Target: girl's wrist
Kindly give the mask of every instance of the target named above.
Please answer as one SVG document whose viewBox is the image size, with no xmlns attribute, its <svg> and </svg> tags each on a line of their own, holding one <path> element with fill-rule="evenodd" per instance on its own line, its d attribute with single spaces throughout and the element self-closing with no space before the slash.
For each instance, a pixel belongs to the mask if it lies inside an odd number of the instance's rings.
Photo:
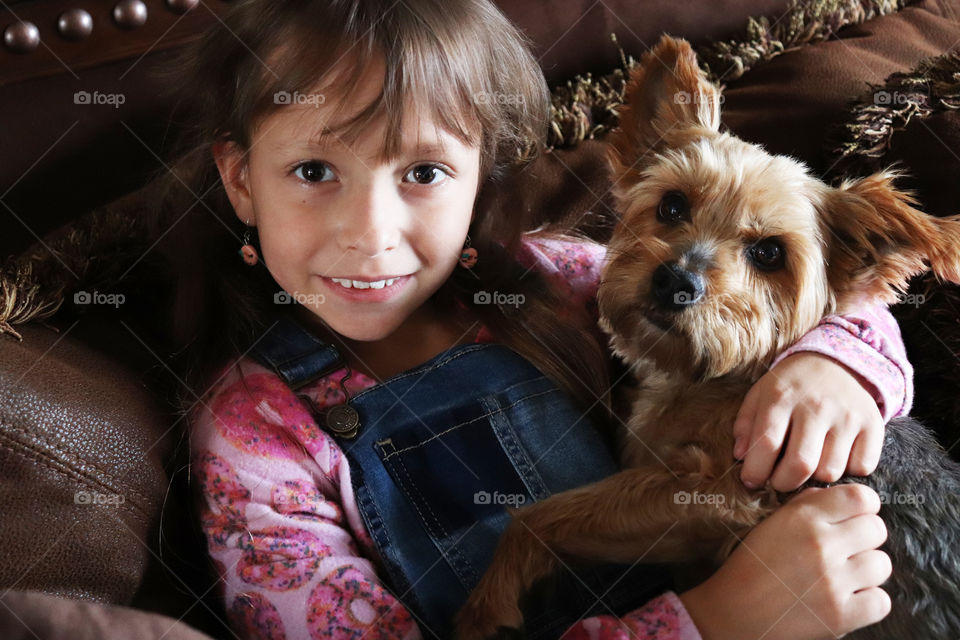
<svg viewBox="0 0 960 640">
<path fill-rule="evenodd" d="M 726 629 L 721 608 L 717 606 L 716 598 L 710 594 L 708 581 L 683 593 L 677 595 L 701 636 L 702 640 L 726 640 L 734 638 Z"/>
</svg>

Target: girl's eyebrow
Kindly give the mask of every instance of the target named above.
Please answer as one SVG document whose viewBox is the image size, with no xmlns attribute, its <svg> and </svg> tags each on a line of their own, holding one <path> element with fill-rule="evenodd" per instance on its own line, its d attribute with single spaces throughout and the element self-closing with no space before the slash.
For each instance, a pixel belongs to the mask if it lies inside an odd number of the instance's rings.
<svg viewBox="0 0 960 640">
<path fill-rule="evenodd" d="M 448 144 L 444 144 L 437 140 L 432 139 L 425 141 L 404 145 L 400 152 L 400 156 L 443 156 L 449 154 L 452 147 Z M 326 129 L 318 136 L 312 136 L 305 139 L 300 139 L 299 143 L 305 147 L 314 150 L 328 151 L 335 147 L 348 148 L 332 130 Z"/>
</svg>

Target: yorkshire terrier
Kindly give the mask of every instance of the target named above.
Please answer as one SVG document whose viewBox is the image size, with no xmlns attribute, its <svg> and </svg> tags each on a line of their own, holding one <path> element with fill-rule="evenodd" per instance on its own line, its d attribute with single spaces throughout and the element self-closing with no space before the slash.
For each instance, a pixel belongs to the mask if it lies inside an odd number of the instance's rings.
<svg viewBox="0 0 960 640">
<path fill-rule="evenodd" d="M 457 616 L 458 640 L 471 640 L 523 629 L 519 600 L 535 582 L 558 571 L 561 559 L 629 564 L 636 561 L 687 564 L 702 560 L 721 563 L 748 531 L 793 495 L 745 488 L 733 468 L 733 424 L 747 391 L 768 370 L 775 357 L 829 315 L 871 298 L 893 304 L 913 276 L 931 270 L 940 278 L 960 284 L 960 216 L 938 219 L 916 210 L 914 198 L 892 186 L 897 174 L 890 170 L 832 187 L 812 176 L 804 165 L 720 131 L 720 91 L 700 72 L 693 51 L 685 41 L 664 37 L 631 73 L 618 131 L 612 132 L 608 152 L 620 220 L 612 236 L 598 294 L 601 327 L 610 337 L 612 349 L 636 373 L 626 428 L 618 435 L 622 471 L 605 479 L 511 511 L 513 518 L 501 538 L 490 567 Z M 839 482 L 862 482 L 883 495 L 922 495 L 925 500 L 886 500 L 879 510 L 889 532 L 882 549 L 892 558 L 893 574 L 884 585 L 894 608 L 883 620 L 848 635 L 852 638 L 941 640 L 960 638 L 960 465 L 951 461 L 927 429 L 908 417 L 888 422 L 879 468 L 868 477 L 845 476 Z M 724 496 L 704 504 L 674 499 L 680 491 Z"/>
</svg>

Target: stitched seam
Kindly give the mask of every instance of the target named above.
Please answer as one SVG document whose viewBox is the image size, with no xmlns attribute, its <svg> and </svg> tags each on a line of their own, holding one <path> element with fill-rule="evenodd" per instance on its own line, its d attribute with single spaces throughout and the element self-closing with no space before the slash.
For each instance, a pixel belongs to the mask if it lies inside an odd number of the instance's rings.
<svg viewBox="0 0 960 640">
<path fill-rule="evenodd" d="M 550 495 L 542 478 L 530 459 L 524 447 L 520 443 L 511 422 L 507 416 L 501 415 L 496 419 L 492 418 L 490 422 L 492 431 L 506 454 L 511 464 L 532 497 L 536 500 L 544 499 Z M 491 399 L 489 404 L 495 404 L 495 400 Z M 488 398 L 482 401 L 486 406 Z"/>
<path fill-rule="evenodd" d="M 478 421 L 511 408 L 524 401 L 533 398 L 558 391 L 557 389 L 550 389 L 545 391 L 540 392 L 526 396 L 505 407 L 501 407 L 496 410 L 485 413 L 475 418 L 453 426 L 441 432 L 436 434 L 417 444 L 409 446 L 399 450 L 395 450 L 384 457 L 384 461 L 397 454 L 421 447 L 427 443 L 444 435 L 449 432 L 467 425 Z"/>
<path fill-rule="evenodd" d="M 385 585 L 389 578 L 390 586 L 394 587 L 399 593 L 399 588 L 406 588 L 402 594 L 397 593 L 393 594 L 399 602 L 408 608 L 417 611 L 422 615 L 424 610 L 419 597 L 415 591 L 414 587 L 402 566 L 393 556 L 396 552 L 381 512 L 375 499 L 368 495 L 363 495 L 363 505 L 369 505 L 375 512 L 378 527 L 371 526 L 367 512 L 358 502 L 358 506 L 363 520 L 374 543 L 378 556 L 379 564 L 384 570 L 385 575 L 383 581 Z M 389 548 L 392 553 L 385 553 Z M 375 543 L 379 542 L 379 546 Z"/>
<path fill-rule="evenodd" d="M 71 477 L 85 485 L 115 492 L 122 490 L 122 487 L 114 486 L 65 463 L 65 462 L 54 457 L 48 452 L 31 447 L 27 444 L 10 437 L 7 433 L 0 431 L 0 438 L 6 439 L 10 444 L 0 444 L 4 448 L 15 454 L 34 459 L 52 470 L 57 471 L 65 476 Z M 131 491 L 135 497 L 140 497 L 135 491 Z M 23 454 L 31 454 L 26 456 Z"/>
<path fill-rule="evenodd" d="M 45 467 L 59 474 L 77 481 L 80 485 L 88 487 L 114 490 L 115 488 L 97 483 L 68 466 L 64 465 L 58 461 L 49 458 L 38 451 L 31 449 L 16 448 L 4 442 L 0 442 L 0 449 L 5 449 L 16 455 L 31 459 L 41 466 Z M 139 505 L 125 500 L 123 504 L 128 506 L 124 508 L 140 525 L 149 526 L 148 516 Z M 116 509 L 120 510 L 121 504 Z"/>
<path fill-rule="evenodd" d="M 402 461 L 402 458 L 391 464 L 398 466 L 408 481 L 411 487 L 424 505 L 424 509 L 429 513 L 430 517 L 437 528 L 444 537 L 450 536 L 437 517 L 434 511 L 430 508 L 428 503 L 423 497 L 416 484 L 413 480 Z M 415 508 L 422 519 L 427 520 L 427 518 L 418 506 L 417 501 L 411 496 L 411 503 L 413 503 Z"/>
<path fill-rule="evenodd" d="M 89 477 L 99 483 L 106 488 L 116 489 L 118 487 L 112 487 L 110 481 L 118 483 L 118 478 L 107 470 L 100 467 L 95 463 L 85 460 L 76 453 L 62 448 L 43 435 L 26 429 L 15 424 L 3 421 L 0 425 L 5 429 L 0 433 L 10 441 L 32 451 L 42 454 L 52 460 L 56 460 L 53 452 L 72 462 L 79 467 L 88 467 L 100 473 L 105 478 L 98 478 L 93 474 L 87 471 L 82 471 L 75 467 L 70 467 L 79 474 Z M 9 432 L 17 432 L 27 440 L 34 438 L 47 445 L 50 451 L 42 451 L 31 446 L 26 442 L 11 437 Z M 123 489 L 145 503 L 149 500 L 133 487 Z M 57 460 L 59 463 L 69 467 L 66 462 Z"/>
<path fill-rule="evenodd" d="M 430 514 L 436 526 L 442 535 L 442 538 L 447 539 L 451 537 L 425 499 L 403 463 L 401 457 L 392 464 L 397 465 L 406 477 L 412 490 L 415 490 L 425 508 Z M 468 571 L 475 582 L 479 580 L 476 570 L 470 561 L 461 554 L 455 550 L 446 549 L 442 550 L 442 554 L 447 561 L 452 563 L 454 562 L 464 566 L 466 571 Z M 413 504 L 418 513 L 423 520 L 427 520 L 417 503 L 417 501 L 411 497 L 405 486 L 401 483 L 401 487 L 408 496 L 409 502 Z"/>
<path fill-rule="evenodd" d="M 372 538 L 378 538 L 382 540 L 381 545 L 384 549 L 393 546 L 388 530 L 383 524 L 384 520 L 377 504 L 376 500 L 369 496 L 365 495 L 361 498 L 365 504 L 369 504 L 375 512 L 377 522 L 375 523 L 369 520 L 363 509 L 360 509 L 365 524 Z M 381 554 L 381 561 L 385 564 L 388 562 L 394 563 L 380 549 L 376 550 Z"/>
</svg>

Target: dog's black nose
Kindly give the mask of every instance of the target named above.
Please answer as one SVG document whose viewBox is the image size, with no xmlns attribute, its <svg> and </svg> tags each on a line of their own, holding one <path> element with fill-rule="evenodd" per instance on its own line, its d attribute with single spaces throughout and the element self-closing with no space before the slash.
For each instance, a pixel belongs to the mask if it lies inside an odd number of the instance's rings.
<svg viewBox="0 0 960 640">
<path fill-rule="evenodd" d="M 680 268 L 676 262 L 661 264 L 653 273 L 651 287 L 652 297 L 660 308 L 671 311 L 678 311 L 698 302 L 704 296 L 704 282 L 700 274 Z"/>
</svg>

